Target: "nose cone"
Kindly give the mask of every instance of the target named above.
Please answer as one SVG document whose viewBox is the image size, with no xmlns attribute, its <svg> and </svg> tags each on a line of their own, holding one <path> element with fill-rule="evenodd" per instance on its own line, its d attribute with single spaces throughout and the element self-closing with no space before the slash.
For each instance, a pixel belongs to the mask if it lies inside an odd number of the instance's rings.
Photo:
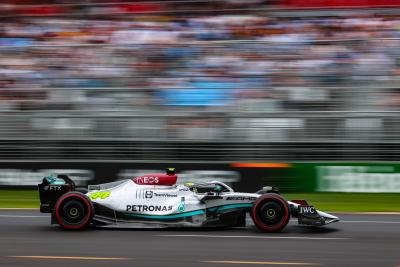
<svg viewBox="0 0 400 267">
<path fill-rule="evenodd" d="M 324 219 L 325 223 L 325 225 L 328 224 L 340 221 L 339 217 L 333 215 L 325 212 L 318 211 L 318 214 Z"/>
</svg>

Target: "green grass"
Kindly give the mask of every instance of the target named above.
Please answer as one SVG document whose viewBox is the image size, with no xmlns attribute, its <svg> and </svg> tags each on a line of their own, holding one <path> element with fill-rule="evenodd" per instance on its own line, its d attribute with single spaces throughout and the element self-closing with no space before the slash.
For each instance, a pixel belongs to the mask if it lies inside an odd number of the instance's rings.
<svg viewBox="0 0 400 267">
<path fill-rule="evenodd" d="M 288 200 L 295 199 L 305 199 L 312 205 L 321 210 L 327 211 L 346 212 L 400 212 L 400 193 L 387 194 L 385 193 L 291 193 L 289 194 L 283 194 Z M 0 190 L 0 208 L 38 208 L 39 206 L 38 192 L 35 190 Z"/>
<path fill-rule="evenodd" d="M 38 191 L 36 190 L 0 190 L 0 208 L 39 208 L 40 203 L 39 200 Z"/>
</svg>

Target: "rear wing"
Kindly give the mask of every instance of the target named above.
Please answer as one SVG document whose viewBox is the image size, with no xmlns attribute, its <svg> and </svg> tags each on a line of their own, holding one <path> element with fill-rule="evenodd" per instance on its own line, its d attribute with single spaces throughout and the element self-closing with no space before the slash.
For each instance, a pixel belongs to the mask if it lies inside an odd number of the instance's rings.
<svg viewBox="0 0 400 267">
<path fill-rule="evenodd" d="M 66 175 L 57 175 L 57 177 L 52 176 L 43 178 L 42 183 L 38 184 L 39 195 L 41 204 L 40 205 L 40 212 L 45 213 L 51 213 L 53 209 L 58 198 L 67 192 L 75 190 L 75 183 Z"/>
</svg>

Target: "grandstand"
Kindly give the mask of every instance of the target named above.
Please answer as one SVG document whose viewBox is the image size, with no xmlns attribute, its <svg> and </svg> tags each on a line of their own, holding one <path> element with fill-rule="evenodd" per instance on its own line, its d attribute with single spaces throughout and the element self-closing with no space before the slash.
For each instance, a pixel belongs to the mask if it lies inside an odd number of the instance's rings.
<svg viewBox="0 0 400 267">
<path fill-rule="evenodd" d="M 397 8 L 384 9 L 390 2 L 376 9 L 355 7 L 334 12 L 317 8 L 292 10 L 300 1 L 285 2 L 256 0 L 250 1 L 84 1 L 21 1 L 0 4 L 0 159 L 14 161 L 45 160 L 148 161 L 206 161 L 229 162 L 233 160 L 249 161 L 278 160 L 395 160 L 400 154 L 399 138 L 400 76 L 400 21 Z"/>
</svg>

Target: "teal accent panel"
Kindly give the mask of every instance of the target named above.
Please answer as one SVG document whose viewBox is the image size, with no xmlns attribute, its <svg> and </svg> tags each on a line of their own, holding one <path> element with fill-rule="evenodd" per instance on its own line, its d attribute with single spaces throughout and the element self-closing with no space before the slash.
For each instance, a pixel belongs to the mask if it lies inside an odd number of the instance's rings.
<svg viewBox="0 0 400 267">
<path fill-rule="evenodd" d="M 253 203 L 238 203 L 236 204 L 231 204 L 215 207 L 209 208 L 210 211 L 218 211 L 230 209 L 241 208 L 249 208 L 253 207 Z"/>
<path fill-rule="evenodd" d="M 192 211 L 183 213 L 166 215 L 151 215 L 137 214 L 133 214 L 125 213 L 125 215 L 129 216 L 142 218 L 157 219 L 171 219 L 176 218 L 189 217 L 202 214 L 206 214 L 204 210 L 194 210 L 196 211 Z"/>
</svg>

